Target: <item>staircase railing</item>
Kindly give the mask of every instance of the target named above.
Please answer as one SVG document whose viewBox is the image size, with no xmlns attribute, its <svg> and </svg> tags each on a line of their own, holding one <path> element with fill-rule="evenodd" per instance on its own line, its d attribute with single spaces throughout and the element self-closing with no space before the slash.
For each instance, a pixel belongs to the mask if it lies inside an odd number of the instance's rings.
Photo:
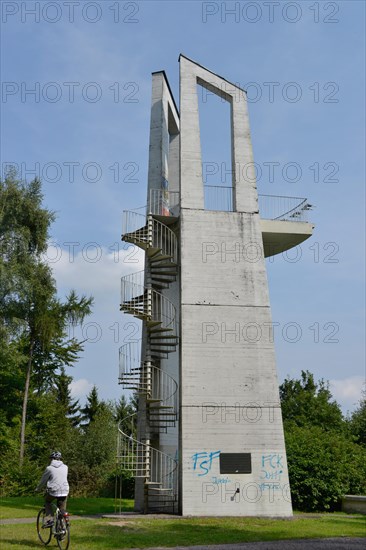
<svg viewBox="0 0 366 550">
<path fill-rule="evenodd" d="M 160 511 L 170 509 L 175 512 L 177 500 L 177 461 L 170 456 L 151 446 L 149 438 L 156 439 L 156 434 L 176 424 L 178 413 L 178 384 L 172 377 L 153 363 L 154 358 L 159 360 L 175 350 L 178 342 L 176 312 L 175 306 L 160 290 L 169 286 L 176 278 L 178 267 L 178 246 L 176 234 L 157 216 L 172 217 L 178 214 L 179 194 L 160 190 L 151 190 L 147 207 L 123 212 L 123 240 L 135 244 L 146 251 L 147 269 L 121 277 L 121 309 L 144 321 L 147 334 L 145 345 L 145 361 L 141 362 L 141 341 L 129 342 L 119 349 L 119 381 L 123 387 L 145 395 L 146 416 L 143 442 L 123 432 L 121 423 L 118 430 L 118 462 L 126 470 L 130 471 L 135 477 L 144 479 L 144 509 Z"/>
<path fill-rule="evenodd" d="M 124 210 L 122 216 L 122 237 L 127 234 L 134 232 L 142 228 L 146 225 L 146 207 L 142 207 L 142 208 L 134 210 Z"/>
<path fill-rule="evenodd" d="M 121 278 L 121 304 L 130 302 L 138 297 L 143 296 L 146 289 L 145 286 L 145 270 L 141 270 L 141 271 L 126 275 Z"/>
<path fill-rule="evenodd" d="M 149 249 L 160 250 L 160 254 L 170 258 L 170 262 L 178 263 L 178 244 L 176 235 L 167 225 L 149 215 L 147 219 L 142 215 L 133 211 L 123 211 L 122 236 L 125 241 L 134 243 L 149 252 Z"/>
<path fill-rule="evenodd" d="M 180 195 L 178 191 L 168 191 L 160 189 L 151 189 L 149 195 L 149 199 L 147 207 L 147 213 L 156 215 L 171 216 L 177 215 L 180 201 Z"/>
<path fill-rule="evenodd" d="M 139 362 L 135 361 L 127 362 L 123 351 L 120 347 L 120 360 L 119 382 L 123 388 L 133 390 L 138 392 L 145 393 L 150 400 L 158 402 L 167 409 L 171 410 L 172 414 L 177 415 L 178 409 L 178 386 L 176 381 L 167 373 L 156 366 L 151 362 Z"/>
<path fill-rule="evenodd" d="M 168 216 L 168 217 L 177 215 L 180 202 L 180 196 L 179 192 L 166 192 L 160 189 L 151 189 L 149 195 L 148 203 L 146 205 L 130 210 L 123 211 L 122 235 L 135 231 L 145 225 L 147 215 Z"/>
<path fill-rule="evenodd" d="M 122 345 L 119 349 L 119 380 L 122 380 L 123 374 L 135 371 L 140 368 L 141 362 L 141 339 L 134 342 L 129 342 Z"/>
<path fill-rule="evenodd" d="M 138 441 L 130 435 L 123 432 L 121 427 L 122 421 L 118 424 L 117 453 L 117 461 L 124 470 L 133 473 L 134 477 L 144 478 L 146 479 L 150 477 L 150 467 L 149 450 L 150 446 Z"/>
<path fill-rule="evenodd" d="M 138 317 L 143 317 L 147 320 L 160 325 L 160 330 L 169 330 L 176 331 L 176 308 L 169 299 L 159 292 L 151 288 L 146 287 L 143 283 L 144 275 L 144 270 L 133 274 L 126 275 L 121 278 L 121 309 L 130 313 Z"/>
<path fill-rule="evenodd" d="M 152 242 L 151 246 L 160 250 L 163 255 L 170 257 L 172 262 L 177 263 L 178 261 L 178 243 L 177 238 L 174 232 L 167 226 L 158 220 L 152 218 L 151 220 Z"/>
<path fill-rule="evenodd" d="M 265 219 L 283 221 L 307 221 L 307 212 L 313 207 L 308 202 L 306 198 L 282 196 L 266 195 L 259 194 L 258 198 L 260 218 Z M 233 211 L 233 187 L 229 186 L 218 186 L 204 185 L 205 209 L 216 211 Z"/>
<path fill-rule="evenodd" d="M 306 198 L 282 196 L 264 195 L 258 195 L 260 217 L 263 219 L 282 221 L 298 221 L 307 222 L 307 212 L 312 209 L 312 205 L 309 204 Z"/>
<path fill-rule="evenodd" d="M 148 444 L 140 442 L 129 435 L 124 433 L 119 424 L 118 428 L 117 459 L 123 469 L 132 473 L 136 478 L 143 478 L 149 483 L 154 483 L 159 485 L 159 489 L 171 491 L 172 496 L 176 498 L 177 494 L 177 461 L 170 456 L 154 448 Z"/>
</svg>

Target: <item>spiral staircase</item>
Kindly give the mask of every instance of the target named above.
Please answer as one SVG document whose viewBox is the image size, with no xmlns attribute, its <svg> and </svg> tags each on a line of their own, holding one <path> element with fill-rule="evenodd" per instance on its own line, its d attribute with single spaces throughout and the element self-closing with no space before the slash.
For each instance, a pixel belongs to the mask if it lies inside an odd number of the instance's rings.
<svg viewBox="0 0 366 550">
<path fill-rule="evenodd" d="M 118 462 L 124 470 L 132 473 L 136 479 L 142 479 L 144 483 L 144 513 L 150 513 L 154 512 L 177 513 L 178 480 L 177 475 L 177 461 L 168 455 L 154 448 L 147 443 L 139 441 L 123 432 L 119 425 L 118 432 L 117 455 Z"/>
<path fill-rule="evenodd" d="M 159 434 L 167 432 L 168 428 L 176 425 L 178 418 L 178 385 L 172 376 L 161 368 L 161 360 L 167 358 L 170 353 L 176 350 L 178 343 L 178 332 L 175 306 L 163 292 L 176 279 L 178 271 L 178 243 L 173 228 L 177 218 L 168 214 L 167 210 L 162 208 L 161 190 L 150 193 L 150 199 L 146 216 L 137 211 L 125 211 L 123 215 L 123 230 L 122 239 L 143 249 L 146 254 L 145 270 L 122 277 L 121 282 L 121 310 L 143 321 L 146 335 L 143 358 L 141 355 L 142 341 L 130 342 L 120 347 L 120 363 L 119 382 L 123 388 L 135 391 L 142 397 L 146 406 L 146 414 L 144 436 L 142 442 L 123 432 L 122 427 L 118 428 L 118 462 L 123 469 L 133 473 L 134 477 L 142 479 L 144 484 L 144 513 L 160 512 L 177 513 L 177 461 L 173 458 L 151 445 L 151 441 L 158 441 Z"/>
</svg>

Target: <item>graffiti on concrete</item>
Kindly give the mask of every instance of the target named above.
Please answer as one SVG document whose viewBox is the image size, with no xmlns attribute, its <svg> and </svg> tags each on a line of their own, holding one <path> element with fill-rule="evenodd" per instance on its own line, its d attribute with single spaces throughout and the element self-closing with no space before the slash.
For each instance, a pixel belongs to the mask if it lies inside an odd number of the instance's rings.
<svg viewBox="0 0 366 550">
<path fill-rule="evenodd" d="M 281 490 L 281 485 L 280 483 L 283 472 L 284 474 L 282 459 L 283 461 L 283 455 L 276 453 L 262 455 L 261 460 L 261 471 L 260 480 L 264 480 L 260 485 L 261 491 L 270 490 Z"/>
<path fill-rule="evenodd" d="M 206 476 L 211 470 L 212 465 L 214 460 L 218 459 L 221 451 L 214 451 L 209 452 L 203 451 L 205 452 L 197 452 L 191 457 L 193 462 L 193 469 L 198 476 Z"/>
</svg>

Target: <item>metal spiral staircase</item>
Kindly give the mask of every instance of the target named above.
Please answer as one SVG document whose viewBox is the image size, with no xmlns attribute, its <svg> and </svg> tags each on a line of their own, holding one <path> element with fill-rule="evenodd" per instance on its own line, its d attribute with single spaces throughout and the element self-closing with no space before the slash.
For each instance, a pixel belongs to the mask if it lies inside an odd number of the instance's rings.
<svg viewBox="0 0 366 550">
<path fill-rule="evenodd" d="M 146 282 L 149 278 L 148 271 L 142 271 L 125 276 L 121 278 L 121 304 L 120 309 L 144 321 L 146 325 L 148 336 L 147 356 L 156 357 L 163 357 L 171 351 L 174 351 L 178 343 L 177 331 L 176 314 L 175 308 L 171 301 L 159 291 L 152 287 L 153 283 Z"/>
<path fill-rule="evenodd" d="M 141 362 L 140 358 L 141 340 L 140 341 L 127 343 L 120 348 L 119 353 L 119 362 L 120 366 L 119 381 L 123 388 L 131 390 L 145 395 L 147 404 L 148 424 L 151 438 L 152 434 L 164 432 L 167 428 L 176 424 L 178 415 L 178 387 L 177 383 L 170 375 L 159 368 L 151 361 L 147 361 Z"/>
<path fill-rule="evenodd" d="M 150 446 L 149 444 L 141 442 L 123 432 L 119 425 L 118 429 L 117 460 L 122 466 L 124 470 L 132 473 L 136 479 L 142 479 L 144 483 L 144 506 L 145 512 L 164 512 L 173 513 L 177 512 L 178 479 L 177 475 L 178 471 L 177 465 L 177 461 L 168 455 Z"/>
<path fill-rule="evenodd" d="M 146 252 L 146 270 L 121 277 L 121 310 L 142 320 L 146 329 L 146 339 L 144 349 L 144 360 L 141 360 L 141 342 L 131 342 L 120 347 L 120 362 L 119 383 L 125 388 L 135 391 L 144 398 L 146 405 L 146 426 L 145 441 L 138 441 L 125 433 L 119 427 L 118 436 L 118 460 L 123 469 L 131 471 L 136 478 L 142 478 L 144 483 L 144 512 L 177 512 L 177 460 L 150 445 L 150 441 L 158 438 L 158 434 L 166 432 L 168 428 L 176 425 L 178 414 L 178 386 L 176 381 L 166 372 L 160 368 L 160 360 L 168 357 L 169 353 L 175 351 L 178 344 L 178 332 L 175 306 L 163 293 L 176 278 L 178 269 L 178 245 L 175 233 L 167 224 L 172 224 L 177 219 L 172 216 L 162 215 L 161 198 L 153 191 L 154 195 L 150 194 L 149 210 L 146 216 L 136 211 L 124 211 L 122 240 L 138 246 Z"/>
</svg>

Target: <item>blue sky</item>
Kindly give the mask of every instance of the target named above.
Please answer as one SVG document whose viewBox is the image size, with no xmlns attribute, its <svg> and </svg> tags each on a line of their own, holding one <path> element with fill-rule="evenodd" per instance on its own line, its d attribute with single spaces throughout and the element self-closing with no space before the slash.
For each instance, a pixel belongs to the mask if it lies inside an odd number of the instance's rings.
<svg viewBox="0 0 366 550">
<path fill-rule="evenodd" d="M 45 204 L 57 213 L 48 256 L 54 270 L 61 298 L 72 288 L 95 297 L 95 309 L 82 333 L 89 338 L 83 357 L 72 372 L 74 394 L 82 400 L 95 383 L 102 398 L 118 398 L 118 348 L 139 329 L 137 320 L 119 313 L 119 280 L 122 275 L 142 268 L 142 254 L 124 249 L 120 239 L 122 210 L 144 205 L 146 196 L 151 90 L 151 72 L 165 69 L 178 104 L 179 58 L 180 52 L 248 90 L 250 120 L 259 193 L 305 197 L 316 207 L 309 218 L 316 224 L 315 235 L 291 255 L 275 257 L 267 264 L 276 346 L 279 379 L 299 376 L 302 369 L 309 369 L 318 378 L 330 380 L 333 393 L 345 411 L 357 404 L 365 375 L 364 271 L 365 185 L 365 108 L 365 4 L 361 1 L 313 2 L 160 2 L 88 1 L 66 2 L 60 0 L 33 2 L 2 1 L 2 75 L 1 168 L 17 163 L 23 177 L 30 179 L 36 174 L 43 180 Z M 214 182 L 221 178 L 221 164 L 228 164 L 226 144 L 215 142 L 210 124 L 216 105 L 210 96 L 207 101 L 203 136 L 206 162 L 216 162 L 219 169 Z M 221 108 L 214 128 L 226 117 Z"/>
</svg>

